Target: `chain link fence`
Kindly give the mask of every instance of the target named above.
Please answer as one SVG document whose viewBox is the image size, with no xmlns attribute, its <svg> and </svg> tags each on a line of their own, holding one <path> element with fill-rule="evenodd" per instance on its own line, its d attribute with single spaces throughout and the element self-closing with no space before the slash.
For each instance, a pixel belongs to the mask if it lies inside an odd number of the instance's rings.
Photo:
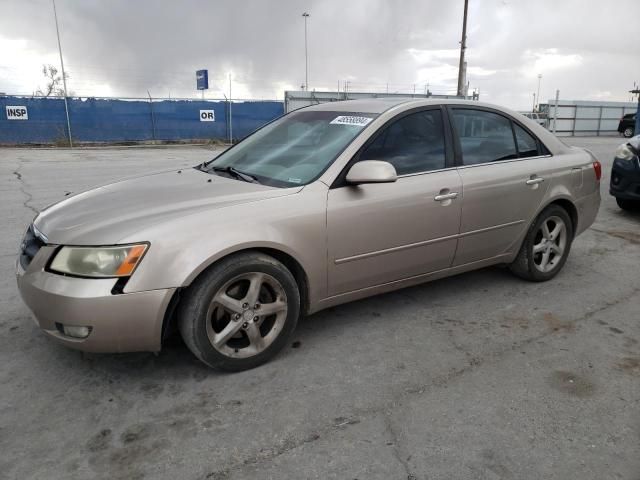
<svg viewBox="0 0 640 480">
<path fill-rule="evenodd" d="M 155 98 L 143 98 L 71 97 L 67 99 L 69 127 L 67 121 L 65 102 L 63 98 L 14 96 L 0 96 L 0 145 L 44 144 L 69 145 L 69 136 L 74 144 L 108 143 L 112 144 L 177 142 L 237 141 L 266 123 L 284 114 L 283 101 L 206 100 Z"/>
</svg>

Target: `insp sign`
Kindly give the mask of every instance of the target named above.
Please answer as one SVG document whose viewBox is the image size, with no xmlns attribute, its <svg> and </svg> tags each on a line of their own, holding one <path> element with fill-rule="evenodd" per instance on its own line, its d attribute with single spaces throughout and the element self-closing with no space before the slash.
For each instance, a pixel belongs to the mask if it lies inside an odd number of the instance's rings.
<svg viewBox="0 0 640 480">
<path fill-rule="evenodd" d="M 200 110 L 200 121 L 205 122 L 213 122 L 215 121 L 215 117 L 214 110 Z"/>
<path fill-rule="evenodd" d="M 7 120 L 28 120 L 28 112 L 26 106 L 6 106 L 6 116 Z"/>
</svg>

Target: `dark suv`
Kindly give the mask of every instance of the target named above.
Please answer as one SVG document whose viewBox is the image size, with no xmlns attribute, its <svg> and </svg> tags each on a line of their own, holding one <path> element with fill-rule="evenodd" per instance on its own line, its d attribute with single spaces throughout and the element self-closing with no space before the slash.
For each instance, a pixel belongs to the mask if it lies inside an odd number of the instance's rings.
<svg viewBox="0 0 640 480">
<path fill-rule="evenodd" d="M 634 210 L 640 208 L 640 135 L 632 138 L 627 142 L 619 146 L 616 151 L 611 175 L 610 186 L 610 194 L 615 197 L 618 204 L 622 209 L 629 210 Z"/>
<path fill-rule="evenodd" d="M 634 136 L 635 123 L 636 119 L 636 113 L 631 113 L 629 114 L 625 114 L 620 120 L 618 128 L 618 132 L 622 134 L 625 138 L 629 138 Z"/>
</svg>

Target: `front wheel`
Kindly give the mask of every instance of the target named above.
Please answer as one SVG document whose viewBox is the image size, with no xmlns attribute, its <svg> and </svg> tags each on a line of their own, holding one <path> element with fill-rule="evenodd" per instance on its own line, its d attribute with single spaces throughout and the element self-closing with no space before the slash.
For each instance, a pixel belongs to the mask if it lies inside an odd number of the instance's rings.
<svg viewBox="0 0 640 480">
<path fill-rule="evenodd" d="M 529 229 L 516 259 L 509 267 L 514 274 L 529 281 L 547 281 L 554 277 L 562 268 L 568 256 L 574 235 L 572 222 L 566 210 L 558 205 L 551 205 L 543 210 L 538 216 Z"/>
<path fill-rule="evenodd" d="M 626 138 L 629 138 L 633 136 L 634 132 L 634 128 L 632 127 L 626 127 L 623 132 L 623 136 Z"/>
<path fill-rule="evenodd" d="M 199 277 L 189 288 L 181 301 L 178 312 L 179 329 L 185 342 L 194 355 L 206 364 L 219 370 L 238 371 L 253 368 L 266 362 L 283 348 L 295 328 L 300 312 L 300 293 L 294 277 L 285 266 L 270 256 L 255 252 L 236 255 L 222 260 Z"/>
</svg>

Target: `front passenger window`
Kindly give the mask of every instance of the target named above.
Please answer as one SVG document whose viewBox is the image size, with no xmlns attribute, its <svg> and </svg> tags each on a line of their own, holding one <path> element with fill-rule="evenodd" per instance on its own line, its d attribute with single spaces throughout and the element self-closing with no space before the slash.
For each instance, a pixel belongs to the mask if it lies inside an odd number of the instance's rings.
<svg viewBox="0 0 640 480">
<path fill-rule="evenodd" d="M 383 129 L 371 144 L 364 149 L 360 156 L 359 160 L 380 160 L 389 162 L 394 166 L 398 175 L 405 175 L 415 173 L 420 173 L 445 168 L 445 144 L 442 118 L 440 110 L 427 110 L 404 116 Z"/>
<path fill-rule="evenodd" d="M 500 115 L 490 112 L 479 110 L 454 108 L 453 113 L 453 118 L 460 142 L 464 165 L 472 165 L 518 158 L 517 152 L 510 120 Z"/>
</svg>

